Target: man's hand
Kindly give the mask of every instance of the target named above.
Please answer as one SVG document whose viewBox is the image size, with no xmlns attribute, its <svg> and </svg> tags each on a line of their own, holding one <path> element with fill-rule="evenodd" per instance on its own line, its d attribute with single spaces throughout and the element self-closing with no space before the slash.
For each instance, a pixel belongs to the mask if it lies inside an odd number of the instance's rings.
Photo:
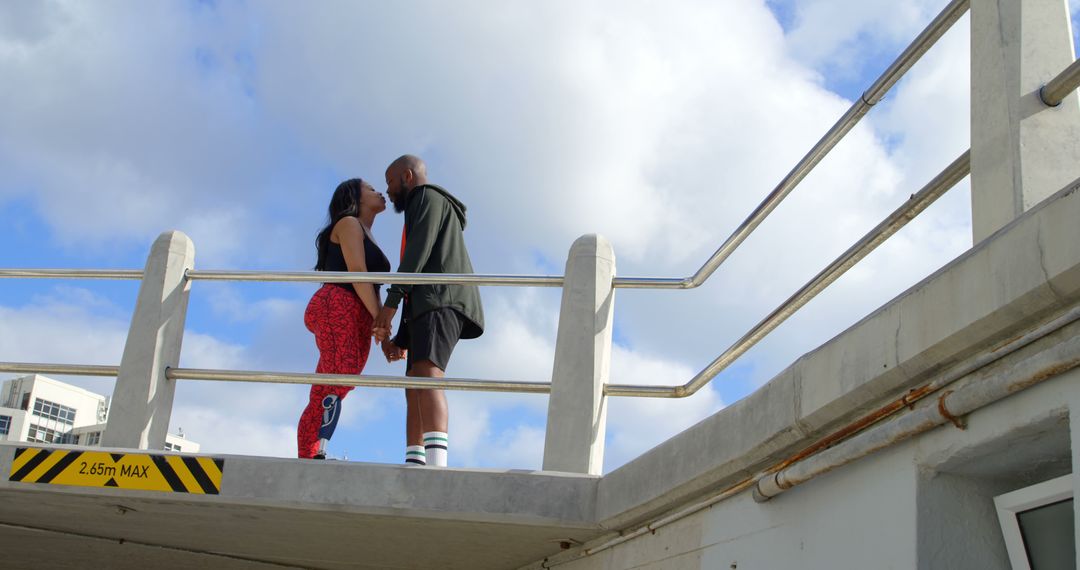
<svg viewBox="0 0 1080 570">
<path fill-rule="evenodd" d="M 384 306 L 379 315 L 373 324 L 372 333 L 376 340 L 381 343 L 389 339 L 392 329 L 392 321 L 396 313 L 396 308 Z"/>
<path fill-rule="evenodd" d="M 405 350 L 399 347 L 389 340 L 386 340 L 381 343 L 382 350 L 386 358 L 388 363 L 391 363 L 405 358 Z"/>
</svg>

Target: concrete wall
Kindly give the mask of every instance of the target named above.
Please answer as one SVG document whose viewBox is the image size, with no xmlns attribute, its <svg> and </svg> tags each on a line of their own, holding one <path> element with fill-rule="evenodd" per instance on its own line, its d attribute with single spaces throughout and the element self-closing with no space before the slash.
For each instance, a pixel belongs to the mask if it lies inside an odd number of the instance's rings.
<svg viewBox="0 0 1080 570">
<path fill-rule="evenodd" d="M 993 496 L 1072 472 L 1069 402 L 1080 403 L 1080 368 L 1074 370 L 970 414 L 965 431 L 945 426 L 825 474 L 766 503 L 756 504 L 748 491 L 624 544 L 557 567 L 566 570 L 752 569 L 853 568 L 942 570 L 1010 568 L 993 504 Z"/>
<path fill-rule="evenodd" d="M 996 234 L 814 351 L 806 355 L 753 394 L 674 437 L 604 477 L 599 488 L 600 521 L 611 528 L 625 528 L 665 510 L 670 504 L 683 502 L 752 474 L 883 402 L 925 382 L 945 366 L 1004 342 L 1040 318 L 1080 303 L 1080 196 L 1080 181 L 1059 192 Z M 686 453 L 687 449 L 710 449 L 711 453 Z"/>
<path fill-rule="evenodd" d="M 0 435 L 0 441 L 21 441 L 25 440 L 28 428 L 27 412 L 19 409 L 0 407 L 0 415 L 9 416 L 11 420 L 8 433 L 4 435 Z"/>
</svg>

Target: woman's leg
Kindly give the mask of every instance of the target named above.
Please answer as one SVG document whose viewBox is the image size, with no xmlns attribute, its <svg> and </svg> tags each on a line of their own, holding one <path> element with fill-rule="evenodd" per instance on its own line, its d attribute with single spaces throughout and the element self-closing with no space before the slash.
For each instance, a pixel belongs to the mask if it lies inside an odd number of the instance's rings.
<svg viewBox="0 0 1080 570">
<path fill-rule="evenodd" d="M 325 286 L 316 295 L 308 309 L 312 318 L 305 318 L 315 334 L 320 357 L 316 372 L 334 374 L 361 374 L 370 350 L 372 318 L 355 295 L 339 287 Z M 340 415 L 341 402 L 353 386 L 313 385 L 309 394 L 309 402 L 301 416 L 297 431 L 299 458 L 310 458 L 320 454 L 322 445 L 331 438 Z"/>
<path fill-rule="evenodd" d="M 322 447 L 332 436 L 335 431 L 341 408 L 341 401 L 353 387 L 345 386 L 312 385 L 309 395 L 309 402 L 301 416 L 298 428 L 298 457 L 303 458 L 312 458 L 325 452 Z"/>
</svg>

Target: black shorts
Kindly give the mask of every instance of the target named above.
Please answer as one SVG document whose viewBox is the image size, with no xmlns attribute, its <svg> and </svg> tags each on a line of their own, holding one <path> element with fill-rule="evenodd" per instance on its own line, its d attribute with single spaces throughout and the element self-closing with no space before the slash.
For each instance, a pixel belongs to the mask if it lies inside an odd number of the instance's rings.
<svg viewBox="0 0 1080 570">
<path fill-rule="evenodd" d="M 426 360 L 430 361 L 442 370 L 445 371 L 454 348 L 460 337 L 464 324 L 464 317 L 457 311 L 451 308 L 445 307 L 432 310 L 408 321 L 403 340 L 409 346 L 403 346 L 407 351 L 407 370 L 412 368 L 414 363 Z"/>
</svg>

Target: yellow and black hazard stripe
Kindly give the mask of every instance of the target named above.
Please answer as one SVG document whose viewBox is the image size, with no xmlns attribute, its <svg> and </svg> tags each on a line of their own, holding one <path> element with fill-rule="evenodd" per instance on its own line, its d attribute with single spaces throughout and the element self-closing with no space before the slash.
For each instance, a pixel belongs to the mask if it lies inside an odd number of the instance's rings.
<svg viewBox="0 0 1080 570">
<path fill-rule="evenodd" d="M 91 451 L 55 450 L 36 448 L 16 448 L 8 481 L 16 482 L 114 488 L 200 494 L 220 494 L 225 462 L 220 458 L 138 453 L 115 453 Z"/>
</svg>

